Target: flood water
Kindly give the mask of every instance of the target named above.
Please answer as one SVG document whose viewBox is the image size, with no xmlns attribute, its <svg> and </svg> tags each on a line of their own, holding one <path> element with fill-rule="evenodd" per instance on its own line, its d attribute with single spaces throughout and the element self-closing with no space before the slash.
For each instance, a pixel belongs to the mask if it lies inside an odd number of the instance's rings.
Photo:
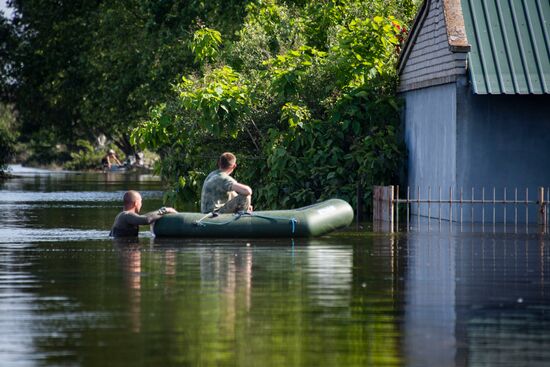
<svg viewBox="0 0 550 367">
<path fill-rule="evenodd" d="M 139 240 L 116 242 L 107 237 L 113 218 L 121 210 L 121 196 L 128 189 L 140 190 L 144 198 L 143 212 L 161 207 L 162 193 L 159 180 L 147 175 L 55 173 L 16 167 L 14 173 L 21 176 L 0 183 L 0 366 L 547 366 L 550 362 L 550 265 L 549 239 L 547 235 L 530 234 L 422 232 L 379 234 L 354 229 L 314 239 L 280 240 L 230 240 L 156 239 L 143 227 Z"/>
</svg>

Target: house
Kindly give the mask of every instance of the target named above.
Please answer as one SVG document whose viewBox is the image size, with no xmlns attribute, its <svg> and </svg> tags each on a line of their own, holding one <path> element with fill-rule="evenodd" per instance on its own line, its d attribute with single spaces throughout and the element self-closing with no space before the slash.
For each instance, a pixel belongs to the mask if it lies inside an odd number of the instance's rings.
<svg viewBox="0 0 550 367">
<path fill-rule="evenodd" d="M 405 141 L 408 149 L 408 184 L 415 193 L 419 187 L 424 198 L 427 194 L 427 187 L 433 188 L 432 199 L 440 186 L 448 199 L 451 186 L 457 196 L 461 190 L 468 199 L 473 189 L 476 198 L 481 198 L 483 187 L 487 198 L 492 198 L 494 186 L 497 198 L 502 198 L 506 187 L 509 199 L 514 197 L 514 187 L 519 189 L 518 198 L 523 200 L 527 188 L 529 200 L 536 200 L 536 191 L 539 186 L 550 187 L 550 2 L 545 0 L 424 0 L 399 59 L 398 70 L 400 81 L 399 91 L 405 102 L 403 117 Z M 528 221 L 537 220 L 533 214 Z"/>
</svg>

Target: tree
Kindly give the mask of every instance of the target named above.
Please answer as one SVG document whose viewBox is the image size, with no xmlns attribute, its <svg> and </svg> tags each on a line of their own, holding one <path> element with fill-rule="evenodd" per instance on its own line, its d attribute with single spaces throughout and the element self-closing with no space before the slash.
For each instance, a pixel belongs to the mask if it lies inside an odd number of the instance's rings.
<svg viewBox="0 0 550 367">
<path fill-rule="evenodd" d="M 391 14 L 406 14 L 400 6 L 404 1 L 334 1 L 287 4 L 273 0 L 248 4 L 245 22 L 234 42 L 200 42 L 200 47 L 192 45 L 201 64 L 200 72 L 185 77 L 173 87 L 173 95 L 153 109 L 150 117 L 134 131 L 134 139 L 142 145 L 166 151 L 161 168 L 162 174 L 174 182 L 173 197 L 185 202 L 198 199 L 201 181 L 215 163 L 215 156 L 223 150 L 234 150 L 240 158 L 242 180 L 253 184 L 258 208 L 296 207 L 330 197 L 341 197 L 355 204 L 358 188 L 365 187 L 361 200 L 370 202 L 370 185 L 395 179 L 404 154 L 399 137 L 399 103 L 395 96 L 396 84 L 395 64 L 404 23 Z M 216 30 L 202 30 L 194 36 L 196 40 L 213 39 Z"/>
<path fill-rule="evenodd" d="M 37 0 L 26 1 L 14 0 L 15 15 L 14 24 L 20 36 L 17 44 L 10 48 L 15 56 L 16 74 L 16 101 L 22 123 L 22 138 L 44 141 L 42 132 L 46 131 L 51 138 L 46 144 L 53 147 L 59 143 L 67 144 L 70 150 L 80 138 L 92 141 L 102 132 L 127 153 L 133 153 L 134 148 L 129 141 L 129 132 L 136 122 L 146 116 L 150 108 L 164 98 L 170 91 L 170 86 L 183 71 L 193 70 L 194 64 L 191 52 L 186 45 L 194 27 L 199 27 L 204 21 L 232 33 L 238 26 L 244 1 L 194 1 L 184 2 L 173 0 L 117 0 L 105 2 L 63 0 L 59 1 Z"/>
<path fill-rule="evenodd" d="M 12 106 L 0 103 L 0 177 L 2 177 L 8 163 L 10 163 L 15 153 L 16 133 L 14 133 L 15 127 L 15 115 Z"/>
<path fill-rule="evenodd" d="M 16 37 L 14 28 L 11 22 L 0 13 L 0 101 L 5 103 L 13 101 L 13 89 L 15 80 L 13 58 L 11 54 L 16 47 Z"/>
<path fill-rule="evenodd" d="M 34 142 L 35 148 L 47 154 L 46 160 L 60 158 L 56 156 L 55 146 L 60 143 L 70 145 L 80 137 L 90 138 L 89 132 L 82 128 L 82 114 L 79 107 L 85 95 L 85 89 L 89 79 L 89 74 L 80 72 L 87 69 L 87 62 L 82 56 L 89 49 L 91 40 L 89 29 L 93 28 L 97 3 L 88 1 L 70 1 L 53 2 L 45 0 L 12 1 L 15 11 L 14 24 L 19 39 L 12 52 L 15 68 L 15 102 L 21 124 L 21 137 L 23 141 Z"/>
</svg>

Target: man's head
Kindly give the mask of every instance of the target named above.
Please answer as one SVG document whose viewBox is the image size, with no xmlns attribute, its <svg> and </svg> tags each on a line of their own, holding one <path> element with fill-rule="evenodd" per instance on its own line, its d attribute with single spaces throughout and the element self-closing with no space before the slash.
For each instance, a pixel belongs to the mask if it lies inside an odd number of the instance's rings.
<svg viewBox="0 0 550 367">
<path fill-rule="evenodd" d="M 140 210 L 142 205 L 142 200 L 141 195 L 136 191 L 132 190 L 125 192 L 123 199 L 124 210 L 126 211 L 134 209 L 137 214 Z"/>
<path fill-rule="evenodd" d="M 229 152 L 225 152 L 219 157 L 218 162 L 218 166 L 221 170 L 226 171 L 233 171 L 236 166 L 236 156 L 233 154 Z"/>
</svg>

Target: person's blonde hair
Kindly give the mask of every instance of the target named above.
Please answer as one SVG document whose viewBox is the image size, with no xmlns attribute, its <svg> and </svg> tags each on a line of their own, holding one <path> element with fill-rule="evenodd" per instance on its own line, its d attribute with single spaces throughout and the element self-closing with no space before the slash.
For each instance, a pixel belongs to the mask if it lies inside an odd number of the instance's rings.
<svg viewBox="0 0 550 367">
<path fill-rule="evenodd" d="M 229 168 L 230 167 L 235 164 L 236 160 L 236 156 L 233 154 L 229 152 L 225 152 L 223 153 L 222 153 L 218 160 L 218 164 L 219 168 L 224 170 Z"/>
</svg>

